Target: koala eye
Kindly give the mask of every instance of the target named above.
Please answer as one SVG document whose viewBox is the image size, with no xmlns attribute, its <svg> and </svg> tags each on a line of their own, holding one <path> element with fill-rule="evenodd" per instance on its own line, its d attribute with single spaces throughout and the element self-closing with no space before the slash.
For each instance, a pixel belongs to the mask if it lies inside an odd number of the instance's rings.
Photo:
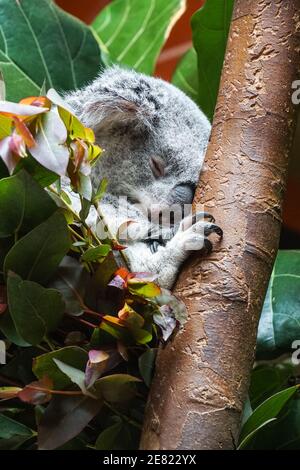
<svg viewBox="0 0 300 470">
<path fill-rule="evenodd" d="M 161 157 L 156 156 L 152 156 L 150 159 L 150 167 L 155 178 L 159 178 L 164 176 L 165 174 L 165 164 Z"/>
<path fill-rule="evenodd" d="M 172 197 L 173 203 L 178 204 L 191 204 L 193 200 L 194 196 L 195 189 L 195 185 L 191 183 L 181 183 L 174 187 Z"/>
</svg>

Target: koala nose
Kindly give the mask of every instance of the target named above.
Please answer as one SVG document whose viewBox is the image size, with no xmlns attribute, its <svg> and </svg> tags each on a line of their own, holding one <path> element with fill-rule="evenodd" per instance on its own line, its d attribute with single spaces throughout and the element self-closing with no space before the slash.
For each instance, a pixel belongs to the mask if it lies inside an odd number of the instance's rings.
<svg viewBox="0 0 300 470">
<path fill-rule="evenodd" d="M 196 186 L 191 183 L 183 183 L 176 185 L 173 189 L 172 196 L 172 200 L 173 204 L 191 204 L 193 200 L 195 191 L 195 187 Z"/>
</svg>

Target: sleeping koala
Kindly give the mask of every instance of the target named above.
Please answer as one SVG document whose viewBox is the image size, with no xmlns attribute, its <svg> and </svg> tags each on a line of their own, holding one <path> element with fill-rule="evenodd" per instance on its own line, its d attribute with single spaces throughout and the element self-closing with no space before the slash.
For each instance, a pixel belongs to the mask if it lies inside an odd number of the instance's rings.
<svg viewBox="0 0 300 470">
<path fill-rule="evenodd" d="M 127 247 L 125 251 L 132 271 L 158 273 L 160 286 L 171 288 L 175 280 L 181 264 L 192 250 L 206 249 L 211 250 L 212 244 L 206 237 L 213 232 L 222 237 L 222 230 L 214 224 L 214 220 L 209 214 L 203 213 L 191 215 L 191 206 L 210 133 L 210 123 L 193 101 L 177 88 L 162 80 L 114 66 L 105 70 L 89 85 L 64 97 L 82 123 L 94 130 L 97 142 L 105 151 L 93 170 L 92 180 L 96 188 L 103 177 L 108 179 L 107 193 L 101 203 L 101 208 L 112 232 L 115 236 L 121 225 L 128 227 L 124 241 Z M 93 213 L 88 222 L 94 225 L 98 214 Z"/>
</svg>

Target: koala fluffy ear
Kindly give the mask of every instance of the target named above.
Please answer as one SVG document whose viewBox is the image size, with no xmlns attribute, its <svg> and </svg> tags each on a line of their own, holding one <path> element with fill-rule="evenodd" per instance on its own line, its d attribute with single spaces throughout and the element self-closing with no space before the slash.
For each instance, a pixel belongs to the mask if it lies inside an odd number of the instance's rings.
<svg viewBox="0 0 300 470">
<path fill-rule="evenodd" d="M 121 69 L 120 67 L 114 66 L 104 71 L 97 77 L 93 83 L 82 89 L 71 93 L 65 96 L 65 99 L 85 125 L 92 128 L 96 131 L 114 126 L 123 125 L 130 125 L 138 130 L 153 129 L 158 120 L 158 107 L 151 95 L 151 87 L 144 75 L 128 70 Z"/>
</svg>

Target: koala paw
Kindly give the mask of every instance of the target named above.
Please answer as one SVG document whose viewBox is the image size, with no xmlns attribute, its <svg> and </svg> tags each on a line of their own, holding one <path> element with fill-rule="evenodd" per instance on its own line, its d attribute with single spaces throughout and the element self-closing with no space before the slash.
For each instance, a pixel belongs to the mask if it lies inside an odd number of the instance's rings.
<svg viewBox="0 0 300 470">
<path fill-rule="evenodd" d="M 223 232 L 221 228 L 213 222 L 216 220 L 209 214 L 205 212 L 198 212 L 200 213 L 193 214 L 183 219 L 175 236 L 176 241 L 185 252 L 192 251 L 203 251 L 207 253 L 211 252 L 213 247 L 212 242 L 208 238 L 209 235 L 214 233 L 218 235 L 219 239 L 221 240 L 223 236 Z"/>
</svg>

